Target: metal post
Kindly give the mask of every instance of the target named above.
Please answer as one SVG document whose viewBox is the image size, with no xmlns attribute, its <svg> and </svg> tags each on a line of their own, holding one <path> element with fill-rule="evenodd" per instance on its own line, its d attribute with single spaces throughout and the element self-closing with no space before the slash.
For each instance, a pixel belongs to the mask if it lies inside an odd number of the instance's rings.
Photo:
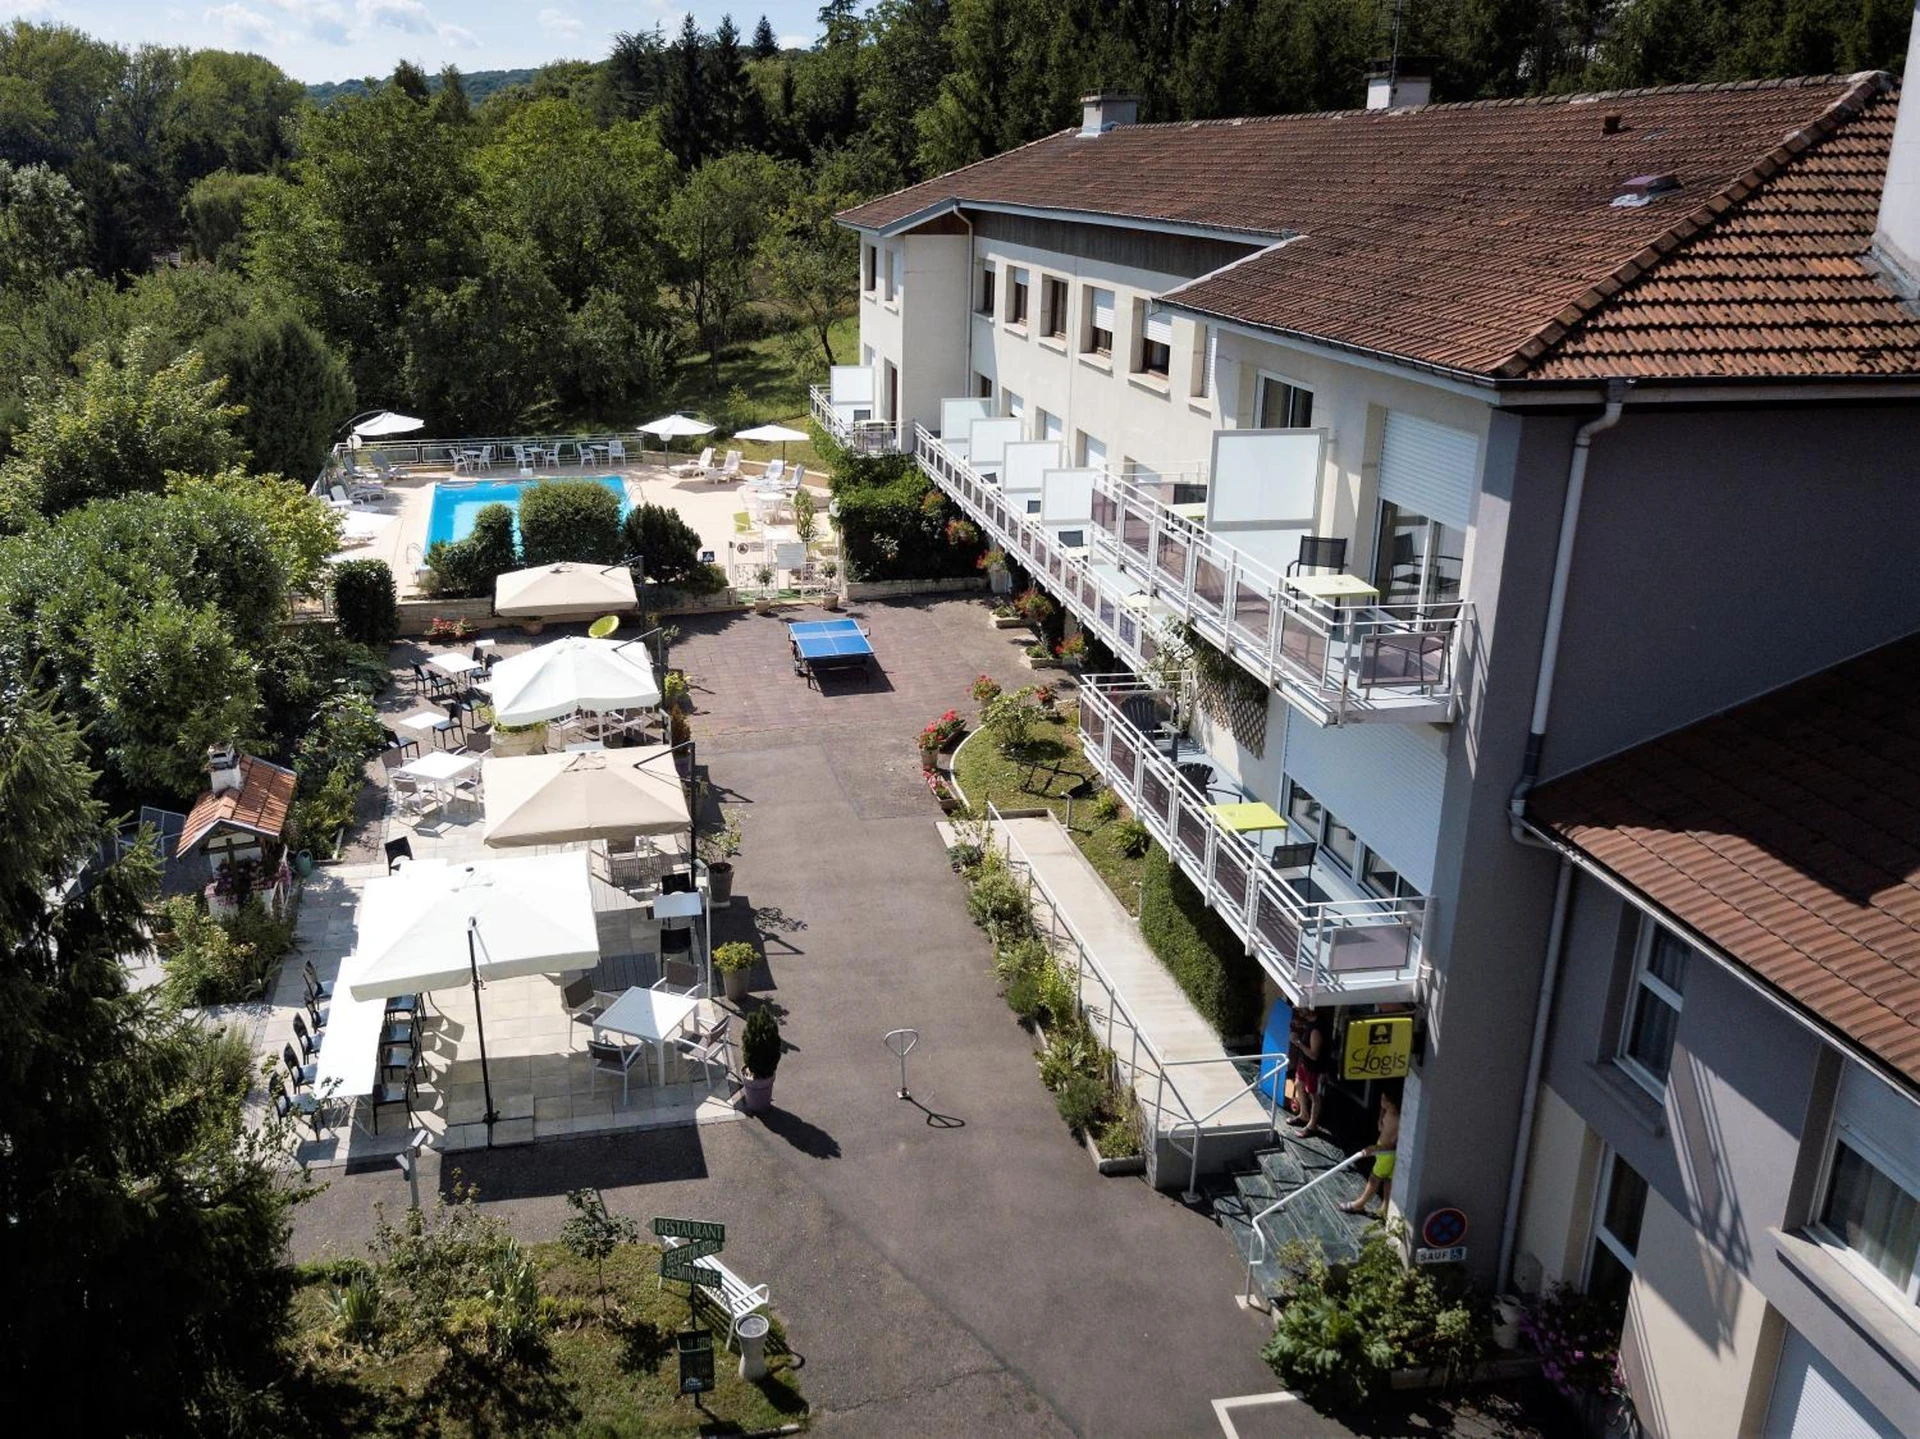
<svg viewBox="0 0 1920 1439">
<path fill-rule="evenodd" d="M 483 1118 L 487 1128 L 487 1146 L 491 1147 L 494 1123 L 498 1117 L 491 1097 L 490 1078 L 484 1033 L 483 1010 L 481 995 L 482 984 L 477 969 L 477 916 L 469 916 L 468 943 L 471 980 L 475 1002 L 475 1021 L 482 1071 L 485 1108 Z"/>
</svg>

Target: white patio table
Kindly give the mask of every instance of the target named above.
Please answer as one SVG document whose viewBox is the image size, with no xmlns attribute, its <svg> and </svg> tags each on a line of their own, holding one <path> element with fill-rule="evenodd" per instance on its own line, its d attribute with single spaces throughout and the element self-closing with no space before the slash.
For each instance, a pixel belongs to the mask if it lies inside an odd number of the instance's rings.
<svg viewBox="0 0 1920 1439">
<path fill-rule="evenodd" d="M 353 998 L 349 987 L 363 965 L 357 952 L 343 958 L 328 1004 L 328 1020 L 316 1066 L 314 1091 L 320 1096 L 353 1102 L 372 1095 L 377 1087 L 387 1003 L 385 999 L 360 1000 Z"/>
<path fill-rule="evenodd" d="M 455 678 L 459 678 L 484 667 L 481 663 L 472 659 L 470 655 L 456 652 L 442 652 L 431 655 L 425 663 L 429 667 Z"/>
<path fill-rule="evenodd" d="M 687 1020 L 696 1012 L 700 1001 L 694 997 L 641 987 L 634 987 L 627 990 L 592 1023 L 595 1035 L 606 1032 L 649 1042 L 656 1048 L 659 1085 L 666 1085 L 666 1040 L 682 1030 Z"/>
<path fill-rule="evenodd" d="M 478 754 L 436 750 L 424 753 L 393 772 L 421 781 L 438 789 L 445 789 L 480 766 L 485 756 Z"/>
</svg>

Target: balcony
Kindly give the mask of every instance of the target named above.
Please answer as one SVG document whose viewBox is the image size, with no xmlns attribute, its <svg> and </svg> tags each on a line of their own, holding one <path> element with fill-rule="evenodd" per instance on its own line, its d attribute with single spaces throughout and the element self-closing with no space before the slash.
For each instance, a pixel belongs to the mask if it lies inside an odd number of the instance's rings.
<svg viewBox="0 0 1920 1439">
<path fill-rule="evenodd" d="M 1174 710 L 1164 694 L 1134 680 L 1090 677 L 1081 686 L 1079 721 L 1084 753 L 1103 779 L 1127 804 L 1295 1004 L 1388 1003 L 1414 1000 L 1429 901 L 1417 898 L 1340 900 L 1312 898 L 1317 892 L 1280 867 L 1295 857 L 1283 850 L 1264 852 L 1259 842 L 1226 827 L 1206 806 L 1238 796 L 1206 793 L 1181 769 L 1179 743 L 1170 721 Z"/>
<path fill-rule="evenodd" d="M 904 427 L 891 421 L 871 419 L 852 419 L 833 405 L 827 387 L 812 386 L 809 392 L 811 416 L 839 445 L 855 454 L 874 455 L 898 452 L 902 447 L 901 438 Z"/>
<path fill-rule="evenodd" d="M 1208 531 L 1200 521 L 1122 479 L 1107 476 L 1095 481 L 1090 549 L 1094 565 L 1112 567 L 1315 722 L 1324 725 L 1369 721 L 1448 723 L 1458 714 L 1458 646 L 1468 621 L 1468 606 L 1336 605 L 1290 587 L 1284 576 Z"/>
</svg>

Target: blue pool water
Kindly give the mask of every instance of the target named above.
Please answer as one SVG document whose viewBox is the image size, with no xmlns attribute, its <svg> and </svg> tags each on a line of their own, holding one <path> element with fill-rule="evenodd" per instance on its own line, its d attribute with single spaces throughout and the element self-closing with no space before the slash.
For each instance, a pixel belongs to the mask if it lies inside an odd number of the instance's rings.
<svg viewBox="0 0 1920 1439">
<path fill-rule="evenodd" d="M 440 541 L 458 541 L 471 533 L 478 511 L 490 504 L 505 504 L 517 514 L 521 496 L 528 487 L 541 481 L 482 480 L 471 482 L 440 482 L 436 484 L 431 506 L 427 536 L 428 546 Z M 585 477 L 615 493 L 622 518 L 629 508 L 625 485 L 618 476 Z"/>
</svg>

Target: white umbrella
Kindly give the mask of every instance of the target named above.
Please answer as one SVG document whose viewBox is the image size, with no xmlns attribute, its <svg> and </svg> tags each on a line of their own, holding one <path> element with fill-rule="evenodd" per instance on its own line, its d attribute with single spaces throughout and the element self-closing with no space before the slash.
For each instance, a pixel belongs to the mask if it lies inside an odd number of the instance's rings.
<svg viewBox="0 0 1920 1439">
<path fill-rule="evenodd" d="M 528 615 L 555 618 L 565 618 L 635 609 L 638 603 L 631 571 L 624 566 L 605 566 L 576 562 L 565 562 L 500 574 L 496 580 L 495 613 L 504 616 Z"/>
<path fill-rule="evenodd" d="M 488 759 L 484 763 L 485 844 L 498 847 L 627 838 L 643 834 L 674 834 L 691 829 L 691 820 L 683 785 L 666 745 L 611 750 Z"/>
<path fill-rule="evenodd" d="M 780 444 L 782 461 L 786 459 L 786 445 L 790 442 L 806 440 L 808 434 L 780 425 L 770 423 L 736 432 L 734 438 L 756 442 Z"/>
<path fill-rule="evenodd" d="M 648 708 L 658 704 L 662 696 L 644 646 L 571 635 L 497 663 L 492 672 L 492 699 L 497 723 L 512 725 L 528 724 L 584 710 L 594 712 Z"/>
<path fill-rule="evenodd" d="M 670 415 L 640 427 L 642 432 L 654 435 L 662 440 L 664 447 L 669 449 L 674 438 L 704 435 L 710 433 L 715 429 L 714 425 L 677 413 Z"/>
<path fill-rule="evenodd" d="M 424 420 L 391 411 L 382 411 L 353 426 L 353 434 L 364 437 L 373 437 L 412 432 L 423 428 Z"/>
</svg>

